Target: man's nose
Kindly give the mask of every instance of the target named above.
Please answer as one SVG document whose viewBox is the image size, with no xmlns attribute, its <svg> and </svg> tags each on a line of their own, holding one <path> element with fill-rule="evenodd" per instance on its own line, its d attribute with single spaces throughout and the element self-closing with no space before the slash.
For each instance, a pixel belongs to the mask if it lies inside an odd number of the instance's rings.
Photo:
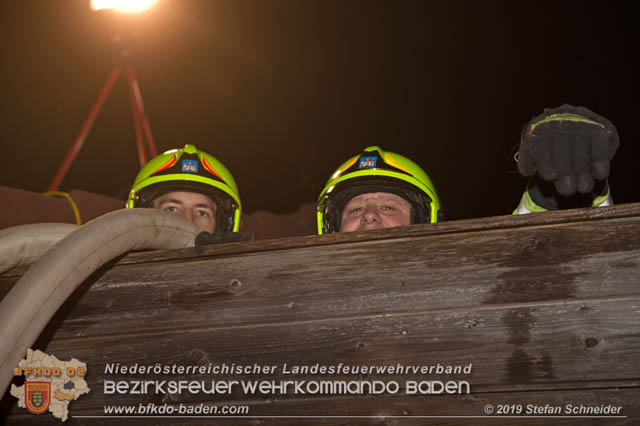
<svg viewBox="0 0 640 426">
<path fill-rule="evenodd" d="M 374 223 L 380 220 L 377 210 L 374 206 L 366 206 L 362 218 L 362 219 L 364 223 Z"/>
</svg>

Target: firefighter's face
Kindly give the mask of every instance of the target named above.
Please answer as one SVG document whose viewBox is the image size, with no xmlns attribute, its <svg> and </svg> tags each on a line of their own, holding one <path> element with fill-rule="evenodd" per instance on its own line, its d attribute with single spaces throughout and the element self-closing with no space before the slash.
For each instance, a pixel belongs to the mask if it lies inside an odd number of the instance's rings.
<svg viewBox="0 0 640 426">
<path fill-rule="evenodd" d="M 203 230 L 211 233 L 215 232 L 216 226 L 215 220 L 216 216 L 217 206 L 209 197 L 198 193 L 178 191 L 180 192 L 171 192 L 163 195 L 153 200 L 153 207 L 161 210 L 180 215 L 192 221 Z"/>
<path fill-rule="evenodd" d="M 403 198 L 394 194 L 381 192 L 358 195 L 347 202 L 342 212 L 341 223 L 341 232 L 348 232 L 371 229 L 410 225 L 411 204 Z"/>
</svg>

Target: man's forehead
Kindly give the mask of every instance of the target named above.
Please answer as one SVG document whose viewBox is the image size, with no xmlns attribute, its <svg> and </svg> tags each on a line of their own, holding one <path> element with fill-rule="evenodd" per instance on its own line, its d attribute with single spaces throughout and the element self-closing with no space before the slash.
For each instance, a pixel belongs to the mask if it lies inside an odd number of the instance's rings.
<svg viewBox="0 0 640 426">
<path fill-rule="evenodd" d="M 371 193 L 366 193 L 358 195 L 350 199 L 347 204 L 354 202 L 362 202 L 370 200 L 381 201 L 391 201 L 403 204 L 410 204 L 405 199 L 398 195 L 392 193 L 384 192 L 375 192 Z"/>
<path fill-rule="evenodd" d="M 187 204 L 185 203 L 203 205 L 201 206 L 215 207 L 216 203 L 209 197 L 203 194 L 198 193 L 194 192 L 182 191 L 175 191 L 163 195 L 155 199 L 154 202 L 159 203 L 172 202 L 182 204 Z"/>
</svg>

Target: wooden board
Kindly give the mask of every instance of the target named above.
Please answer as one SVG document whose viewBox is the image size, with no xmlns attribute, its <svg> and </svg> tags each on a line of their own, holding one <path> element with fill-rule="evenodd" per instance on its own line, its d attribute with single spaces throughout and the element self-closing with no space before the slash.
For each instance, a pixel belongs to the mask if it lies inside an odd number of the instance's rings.
<svg viewBox="0 0 640 426">
<path fill-rule="evenodd" d="M 281 371 L 283 364 L 360 365 L 389 365 L 474 364 L 469 379 L 473 396 L 351 396 L 313 397 L 234 394 L 216 397 L 215 402 L 247 404 L 263 415 L 297 414 L 394 415 L 417 412 L 422 408 L 451 415 L 451 407 L 461 404 L 461 412 L 483 416 L 477 402 L 498 395 L 506 401 L 549 401 L 587 403 L 599 395 L 621 403 L 632 418 L 640 417 L 636 404 L 640 375 L 640 204 L 516 217 L 502 217 L 347 234 L 242 243 L 165 252 L 133 253 L 111 263 L 88 279 L 59 312 L 34 346 L 63 359 L 78 357 L 91 368 L 87 378 L 92 394 L 72 403 L 71 415 L 99 415 L 105 405 L 167 401 L 158 396 L 103 395 L 103 380 L 133 380 L 128 376 L 104 374 L 105 363 L 202 365 L 224 363 L 274 365 L 279 367 L 269 380 L 292 379 Z M 304 424 L 372 424 L 373 419 L 306 419 Z M 172 398 L 169 403 L 211 403 L 211 396 L 201 395 Z M 18 278 L 15 271 L 0 276 L 0 295 L 4 295 Z M 385 418 L 381 424 L 424 424 L 425 419 Z M 298 424 L 294 419 L 254 419 L 257 423 Z M 403 375 L 385 375 L 382 379 L 402 382 L 417 379 Z M 14 407 L 12 421 L 30 420 Z M 184 379 L 212 380 L 210 376 L 187 375 Z M 84 419 L 79 424 L 100 424 L 100 419 Z M 2 407 L 9 407 L 13 398 L 5 396 Z M 298 375 L 293 378 L 311 380 L 312 376 Z M 191 424 L 175 418 L 172 424 Z M 625 424 L 629 419 L 619 418 L 616 424 Z M 261 377 L 249 375 L 240 378 L 249 380 Z M 219 375 L 220 380 L 237 378 Z M 446 375 L 428 379 L 447 379 Z"/>
<path fill-rule="evenodd" d="M 251 403 L 247 417 L 226 416 L 203 418 L 156 418 L 150 419 L 84 418 L 78 417 L 100 415 L 89 411 L 75 409 L 67 424 L 83 426 L 126 424 L 192 425 L 356 425 L 400 425 L 404 426 L 435 425 L 576 425 L 635 425 L 640 414 L 640 391 L 636 389 L 617 388 L 592 390 L 571 390 L 552 392 L 475 393 L 464 397 L 450 396 L 417 396 L 389 397 L 381 404 L 379 398 L 361 396 L 337 398 L 312 398 L 291 400 L 275 399 Z M 621 412 L 616 417 L 602 418 L 560 418 L 555 414 L 525 414 L 528 412 L 555 412 L 559 406 L 561 415 L 566 415 L 567 405 L 571 411 L 580 405 L 621 407 Z M 59 421 L 49 414 L 37 416 L 25 414 L 17 414 L 11 418 L 11 424 L 30 425 L 60 425 Z M 489 404 L 493 410 L 517 410 L 521 405 L 523 413 L 489 417 L 484 411 Z M 229 405 L 242 402 L 233 400 Z"/>
<path fill-rule="evenodd" d="M 640 274 L 640 217 L 594 223 L 584 223 L 446 235 L 347 243 L 174 262 L 163 262 L 122 265 L 96 273 L 55 318 L 56 323 L 64 322 L 64 326 L 55 328 L 55 338 L 64 338 L 103 335 L 126 329 L 130 333 L 206 326 L 258 324 L 287 321 L 300 321 L 369 314 L 469 308 L 479 306 L 567 299 L 579 300 L 640 294 L 637 278 Z M 622 235 L 617 232 L 622 226 L 626 232 Z"/>
</svg>

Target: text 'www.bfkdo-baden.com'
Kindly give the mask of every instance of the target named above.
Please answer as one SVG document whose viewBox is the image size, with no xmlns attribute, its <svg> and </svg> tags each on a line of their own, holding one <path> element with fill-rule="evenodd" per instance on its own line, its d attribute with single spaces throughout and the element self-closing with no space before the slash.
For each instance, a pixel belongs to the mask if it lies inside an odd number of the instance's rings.
<svg viewBox="0 0 640 426">
<path fill-rule="evenodd" d="M 122 405 L 104 406 L 104 415 L 119 415 L 134 416 L 138 415 L 151 416 L 202 415 L 227 415 L 231 416 L 236 415 L 245 415 L 249 413 L 249 406 L 245 405 L 208 405 L 203 403 L 197 404 L 180 404 L 176 405 L 168 404 L 142 403 L 136 405 Z"/>
</svg>

